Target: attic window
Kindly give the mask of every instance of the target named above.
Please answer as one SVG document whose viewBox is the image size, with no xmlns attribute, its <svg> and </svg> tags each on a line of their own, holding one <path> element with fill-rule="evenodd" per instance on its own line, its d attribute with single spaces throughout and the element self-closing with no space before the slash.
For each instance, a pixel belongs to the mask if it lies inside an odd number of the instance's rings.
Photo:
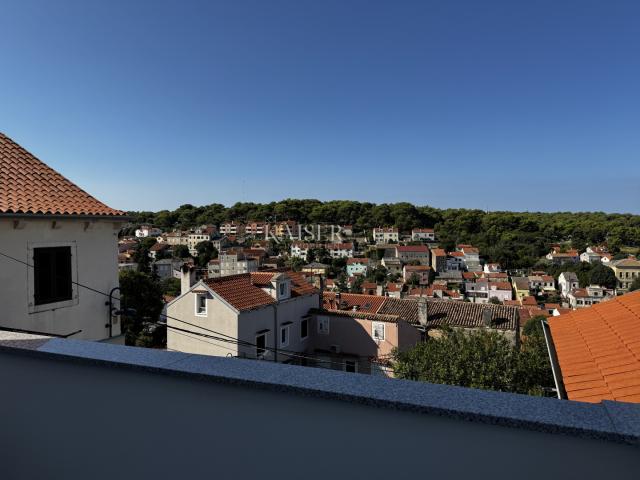
<svg viewBox="0 0 640 480">
<path fill-rule="evenodd" d="M 381 322 L 373 322 L 372 325 L 372 336 L 375 341 L 383 341 L 385 338 L 385 324 Z"/>
<path fill-rule="evenodd" d="M 203 293 L 204 294 L 196 294 L 196 309 L 195 314 L 199 316 L 206 316 L 207 314 L 207 295 Z"/>
</svg>

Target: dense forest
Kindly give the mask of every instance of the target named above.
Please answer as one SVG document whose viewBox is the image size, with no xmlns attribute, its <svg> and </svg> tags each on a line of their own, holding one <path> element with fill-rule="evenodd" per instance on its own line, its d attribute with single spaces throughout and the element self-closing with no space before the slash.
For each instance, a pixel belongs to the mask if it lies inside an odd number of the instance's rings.
<svg viewBox="0 0 640 480">
<path fill-rule="evenodd" d="M 267 204 L 247 203 L 237 203 L 230 207 L 219 204 L 203 206 L 183 205 L 174 211 L 144 212 L 129 212 L 133 225 L 148 223 L 164 229 L 185 228 L 206 224 L 219 224 L 226 221 L 260 221 L 293 220 L 303 223 L 324 223 L 340 225 L 353 225 L 355 232 L 367 231 L 376 226 L 396 226 L 402 231 L 408 232 L 415 227 L 435 228 L 438 240 L 444 248 L 451 249 L 458 243 L 469 243 L 479 247 L 483 257 L 490 261 L 500 262 L 504 267 L 513 268 L 533 266 L 548 251 L 551 244 L 562 243 L 582 251 L 587 245 L 605 243 L 614 254 L 622 250 L 640 247 L 640 215 L 593 212 L 578 213 L 566 212 L 549 213 L 535 212 L 487 212 L 477 209 L 439 209 L 428 206 L 418 206 L 408 203 L 380 204 L 351 201 L 333 201 L 323 202 L 312 199 L 288 199 Z"/>
</svg>

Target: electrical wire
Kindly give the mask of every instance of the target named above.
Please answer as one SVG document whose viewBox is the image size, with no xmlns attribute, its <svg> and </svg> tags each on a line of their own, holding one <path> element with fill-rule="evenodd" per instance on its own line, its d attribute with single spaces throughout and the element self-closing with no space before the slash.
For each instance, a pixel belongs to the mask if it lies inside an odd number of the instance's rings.
<svg viewBox="0 0 640 480">
<path fill-rule="evenodd" d="M 316 363 L 324 363 L 332 365 L 338 364 L 330 360 L 324 360 L 297 352 L 274 347 L 270 347 L 266 345 L 262 347 L 250 342 L 206 328 L 166 314 L 160 313 L 160 316 L 215 334 L 209 335 L 168 325 L 167 323 L 155 322 L 148 322 L 148 323 L 166 327 L 175 331 L 179 330 L 203 337 L 218 341 L 261 350 L 281 354 L 293 358 L 311 360 Z M 94 293 L 108 297 L 121 303 L 121 298 L 111 296 L 110 294 L 73 280 L 72 279 L 71 283 Z M 35 268 L 34 266 L 25 261 L 16 258 L 0 251 L 1 256 L 24 265 L 30 268 Z M 358 363 L 367 363 L 371 365 L 377 362 L 358 358 Z"/>
</svg>

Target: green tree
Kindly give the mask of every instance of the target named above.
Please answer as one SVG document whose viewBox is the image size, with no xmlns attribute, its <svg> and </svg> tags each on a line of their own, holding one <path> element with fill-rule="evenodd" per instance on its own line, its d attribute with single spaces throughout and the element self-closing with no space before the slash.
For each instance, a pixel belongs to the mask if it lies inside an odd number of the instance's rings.
<svg viewBox="0 0 640 480">
<path fill-rule="evenodd" d="M 218 252 L 211 241 L 201 241 L 196 246 L 197 255 L 196 260 L 197 265 L 201 267 L 206 267 L 209 261 L 218 257 Z"/>
<path fill-rule="evenodd" d="M 180 279 L 172 277 L 164 279 L 160 281 L 160 287 L 162 294 L 175 297 L 179 296 L 181 291 L 181 284 Z"/>
<path fill-rule="evenodd" d="M 590 283 L 596 285 L 601 285 L 606 287 L 612 289 L 616 287 L 617 281 L 614 271 L 610 268 L 597 262 L 591 270 L 589 275 Z"/>
<path fill-rule="evenodd" d="M 121 306 L 130 311 L 123 319 L 122 325 L 125 335 L 125 340 L 127 345 L 134 345 L 137 337 L 142 331 L 145 322 L 157 322 L 163 307 L 162 291 L 159 282 L 153 280 L 150 275 L 142 272 L 134 271 L 122 271 L 119 275 Z"/>
<path fill-rule="evenodd" d="M 190 255 L 189 248 L 185 245 L 175 245 L 173 249 L 173 256 L 176 258 L 186 258 L 190 257 Z"/>
<path fill-rule="evenodd" d="M 536 334 L 523 340 L 521 348 L 517 349 L 500 332 L 485 329 L 467 332 L 457 329 L 444 328 L 440 338 L 429 338 L 426 342 L 420 343 L 411 349 L 403 352 L 393 351 L 393 362 L 395 375 L 400 378 L 437 383 L 536 395 L 543 395 L 554 385 L 543 335 Z"/>
</svg>

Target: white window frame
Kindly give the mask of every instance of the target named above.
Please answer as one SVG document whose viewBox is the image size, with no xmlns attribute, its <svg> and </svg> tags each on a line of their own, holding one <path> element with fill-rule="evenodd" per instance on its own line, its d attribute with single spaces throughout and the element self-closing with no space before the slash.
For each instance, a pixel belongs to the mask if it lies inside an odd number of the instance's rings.
<svg viewBox="0 0 640 480">
<path fill-rule="evenodd" d="M 28 309 L 29 313 L 35 313 L 73 306 L 79 304 L 78 272 L 77 249 L 77 244 L 75 240 L 70 242 L 28 242 L 27 247 L 29 265 L 33 265 L 34 249 L 38 248 L 59 247 L 71 247 L 72 299 L 52 303 L 35 305 L 35 273 L 33 267 L 24 267 L 27 269 L 28 287 Z"/>
<path fill-rule="evenodd" d="M 282 326 L 280 329 L 279 341 L 281 347 L 286 347 L 289 345 L 290 341 L 290 325 L 285 325 L 287 326 Z M 283 332 L 286 332 L 286 340 L 284 341 L 282 340 L 282 336 Z"/>
<path fill-rule="evenodd" d="M 327 335 L 330 333 L 330 319 L 327 317 L 319 317 L 318 320 L 317 326 L 318 334 Z M 320 327 L 324 324 L 326 325 L 326 331 Z"/>
<path fill-rule="evenodd" d="M 300 325 L 301 323 L 300 330 L 300 340 L 303 341 L 308 339 L 309 335 L 309 319 L 301 319 Z M 306 332 L 307 334 L 303 338 L 302 333 L 302 323 L 305 322 L 306 322 L 307 327 Z"/>
<path fill-rule="evenodd" d="M 386 335 L 386 326 L 384 322 L 372 322 L 372 337 L 376 342 L 385 341 Z M 376 337 L 376 327 L 381 327 L 382 329 L 382 337 Z"/>
<path fill-rule="evenodd" d="M 207 315 L 208 307 L 207 298 L 207 294 L 205 293 L 196 293 L 195 296 L 195 315 L 201 317 L 206 317 Z M 199 306 L 200 298 L 204 297 L 205 299 L 204 308 L 204 312 L 200 312 L 199 310 L 200 304 Z"/>
</svg>

